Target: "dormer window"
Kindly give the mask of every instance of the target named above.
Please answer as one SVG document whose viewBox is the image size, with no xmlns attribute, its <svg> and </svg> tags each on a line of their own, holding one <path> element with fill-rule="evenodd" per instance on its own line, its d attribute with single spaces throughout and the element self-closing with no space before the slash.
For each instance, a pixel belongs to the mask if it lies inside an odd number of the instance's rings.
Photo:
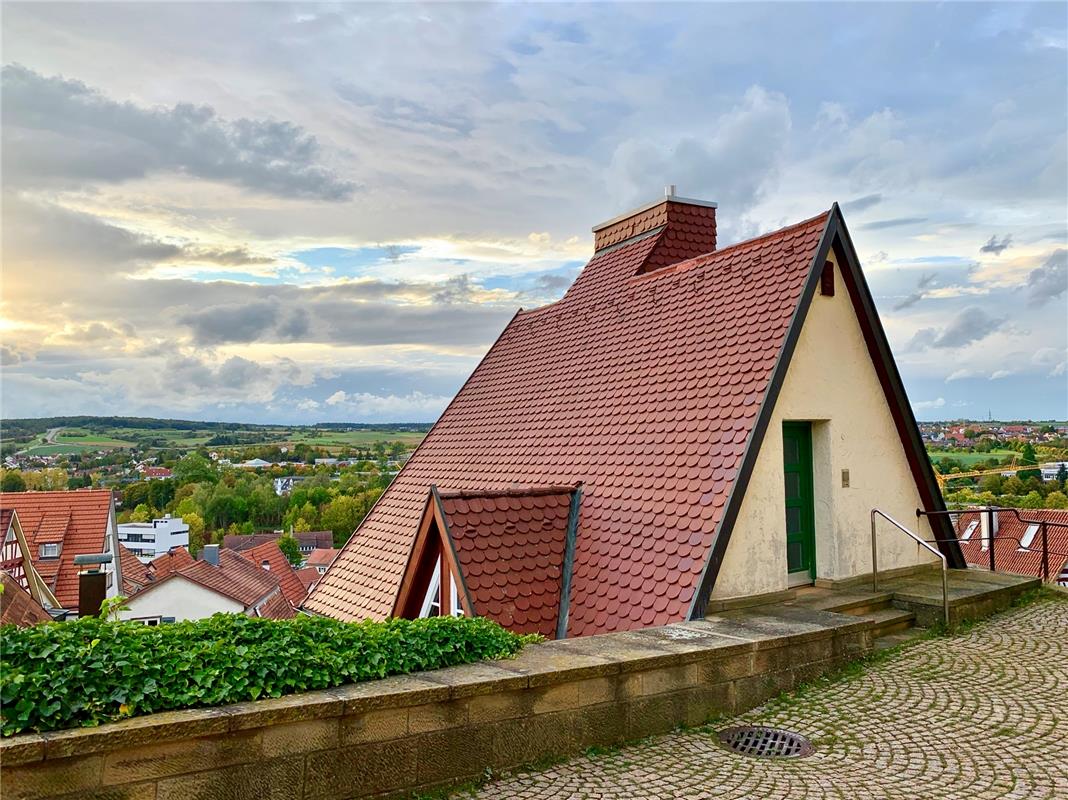
<svg viewBox="0 0 1068 800">
<path fill-rule="evenodd" d="M 265 559 L 265 560 L 261 561 L 261 566 L 263 570 L 269 571 L 270 569 L 270 565 L 269 561 Z"/>
<path fill-rule="evenodd" d="M 58 558 L 60 553 L 60 547 L 59 543 L 45 543 L 40 545 L 40 558 L 47 559 Z"/>
</svg>

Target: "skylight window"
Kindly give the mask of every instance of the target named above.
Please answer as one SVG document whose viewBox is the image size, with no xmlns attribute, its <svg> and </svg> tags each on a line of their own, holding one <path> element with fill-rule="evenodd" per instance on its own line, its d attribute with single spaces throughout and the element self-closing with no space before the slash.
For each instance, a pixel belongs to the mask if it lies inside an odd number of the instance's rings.
<svg viewBox="0 0 1068 800">
<path fill-rule="evenodd" d="M 972 536 L 979 525 L 979 520 L 974 521 L 970 522 L 964 531 L 961 536 L 961 541 L 969 541 Z"/>
<path fill-rule="evenodd" d="M 1019 551 L 1024 551 L 1028 550 L 1034 539 L 1040 527 L 1038 524 L 1033 524 L 1028 526 L 1020 541 Z"/>
</svg>

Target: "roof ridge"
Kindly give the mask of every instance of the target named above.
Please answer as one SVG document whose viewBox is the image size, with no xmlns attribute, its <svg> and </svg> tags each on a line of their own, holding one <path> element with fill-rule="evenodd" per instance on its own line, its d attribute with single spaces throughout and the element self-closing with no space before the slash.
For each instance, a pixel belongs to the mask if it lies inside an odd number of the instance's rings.
<svg viewBox="0 0 1068 800">
<path fill-rule="evenodd" d="M 668 266 L 653 270 L 633 276 L 632 281 L 640 281 L 657 276 L 676 273 L 695 266 L 704 259 L 709 259 L 699 265 L 703 266 L 721 255 L 741 248 L 750 246 L 757 243 L 809 225 L 816 221 L 826 217 L 831 213 L 832 208 L 804 220 L 742 241 L 677 262 Z"/>
</svg>

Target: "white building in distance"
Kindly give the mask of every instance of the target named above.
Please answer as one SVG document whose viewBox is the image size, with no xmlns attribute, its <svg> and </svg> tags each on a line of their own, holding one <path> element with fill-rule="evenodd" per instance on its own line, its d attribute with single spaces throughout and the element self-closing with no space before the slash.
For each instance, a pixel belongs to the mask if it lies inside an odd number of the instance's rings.
<svg viewBox="0 0 1068 800">
<path fill-rule="evenodd" d="M 146 522 L 122 523 L 118 525 L 118 540 L 142 562 L 146 564 L 156 557 L 168 553 L 173 547 L 189 547 L 189 528 L 180 517 L 173 517 L 168 514 L 163 517 Z"/>
</svg>

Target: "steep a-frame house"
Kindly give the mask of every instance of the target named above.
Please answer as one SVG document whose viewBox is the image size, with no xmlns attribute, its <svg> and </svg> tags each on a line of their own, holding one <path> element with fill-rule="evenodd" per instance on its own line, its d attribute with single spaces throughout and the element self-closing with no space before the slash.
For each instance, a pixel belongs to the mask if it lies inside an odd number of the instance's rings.
<svg viewBox="0 0 1068 800">
<path fill-rule="evenodd" d="M 717 250 L 715 204 L 670 196 L 595 227 L 594 256 L 560 302 L 516 315 L 306 601 L 306 611 L 347 619 L 451 613 L 489 616 L 516 630 L 569 637 L 666 624 L 702 615 L 710 601 L 771 594 L 818 580 L 837 581 L 871 572 L 869 512 L 875 506 L 900 519 L 915 520 L 915 509 L 942 510 L 942 500 L 839 207 L 773 233 Z M 879 569 L 918 567 L 929 558 L 905 537 L 884 537 L 879 544 Z M 953 539 L 945 517 L 916 523 L 924 538 Z M 951 567 L 965 566 L 956 540 L 942 543 Z"/>
</svg>

